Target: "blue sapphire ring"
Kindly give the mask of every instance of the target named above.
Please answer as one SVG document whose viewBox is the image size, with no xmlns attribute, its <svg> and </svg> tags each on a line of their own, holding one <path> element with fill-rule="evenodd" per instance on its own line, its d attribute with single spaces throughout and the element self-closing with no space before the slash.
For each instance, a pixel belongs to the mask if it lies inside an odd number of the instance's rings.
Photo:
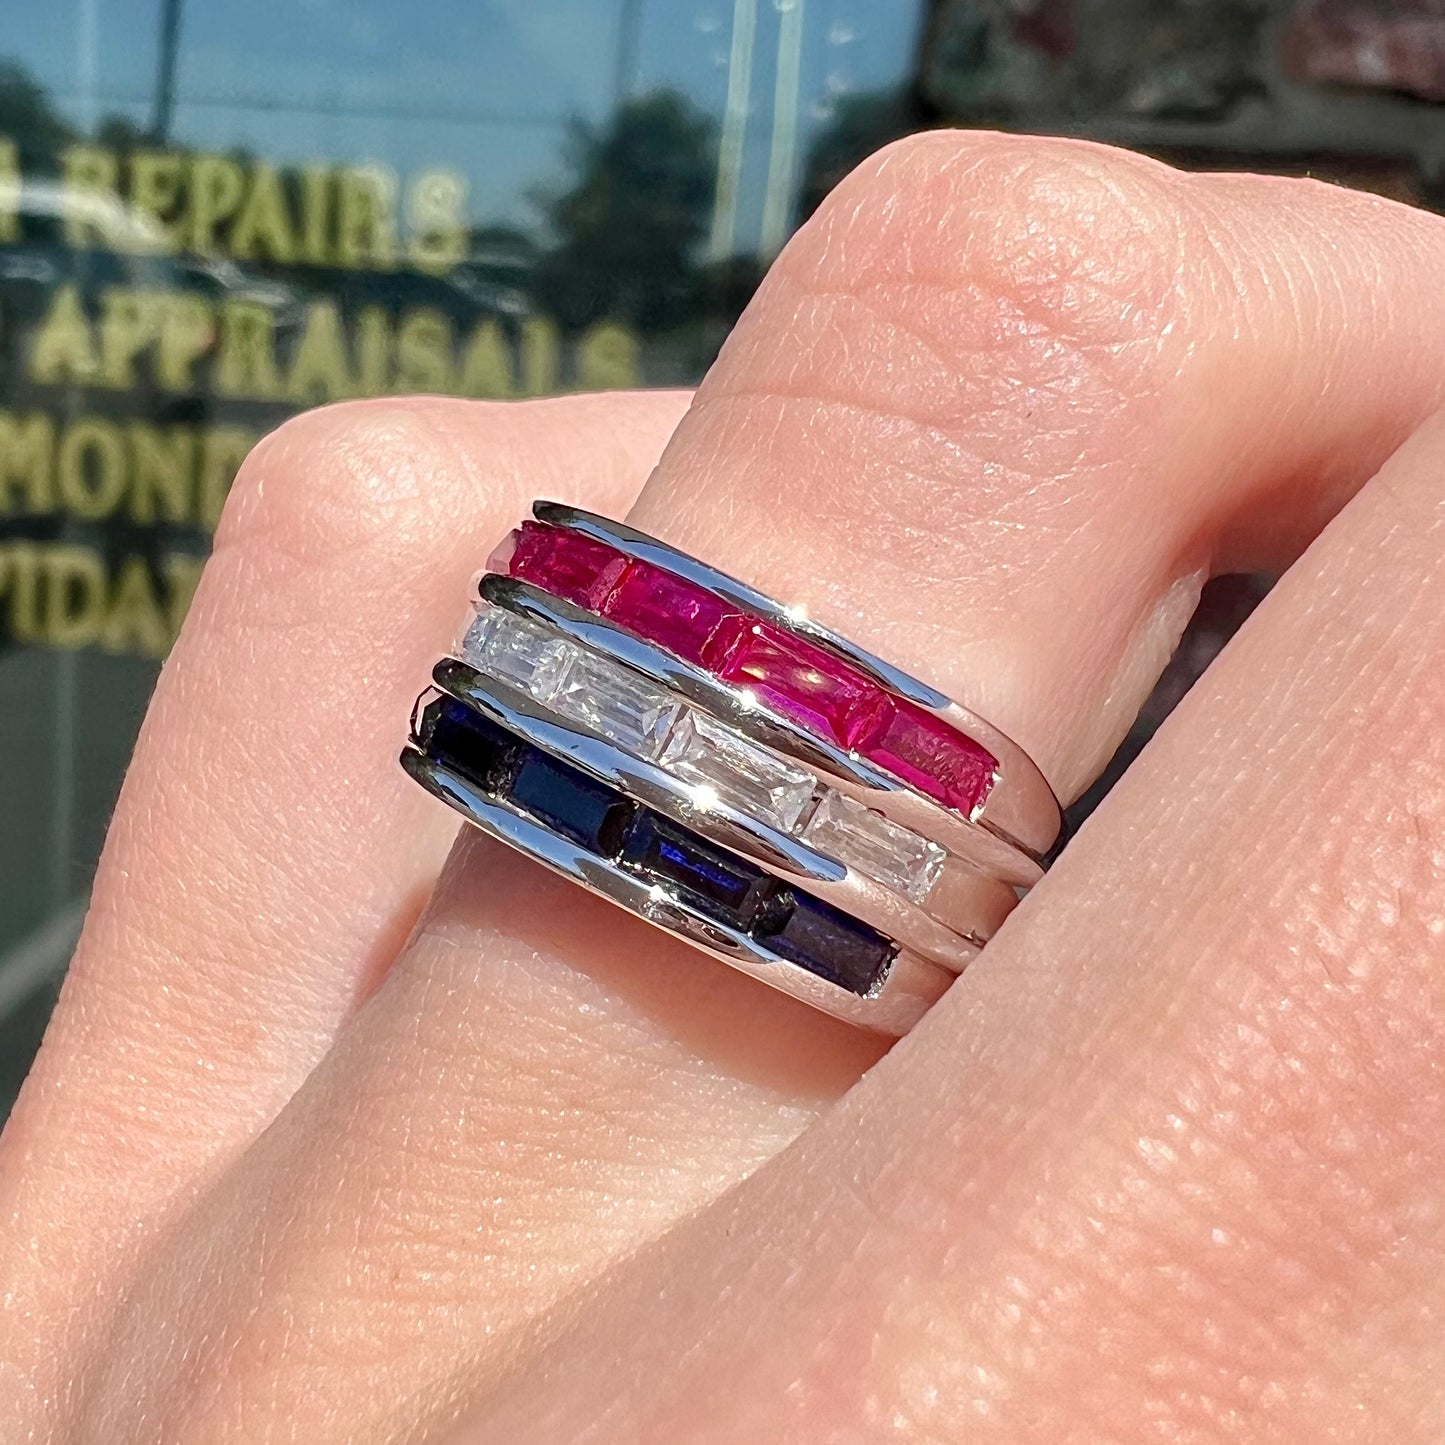
<svg viewBox="0 0 1445 1445">
<path fill-rule="evenodd" d="M 453 655 L 440 661 L 414 712 L 403 765 L 411 776 L 480 829 L 713 956 L 840 1018 L 896 1036 L 906 1031 L 974 957 L 1036 877 L 1058 832 L 1057 801 L 1015 745 L 910 679 L 771 603 L 763 612 L 745 585 L 605 519 L 539 502 L 535 517 L 496 551 Z M 988 803 L 1011 783 L 1007 806 L 988 816 Z"/>
</svg>

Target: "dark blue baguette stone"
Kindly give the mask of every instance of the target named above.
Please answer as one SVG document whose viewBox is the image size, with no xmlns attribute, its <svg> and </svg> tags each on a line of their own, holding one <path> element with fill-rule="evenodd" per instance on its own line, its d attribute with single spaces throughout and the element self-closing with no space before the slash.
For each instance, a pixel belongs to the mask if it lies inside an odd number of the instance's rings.
<svg viewBox="0 0 1445 1445">
<path fill-rule="evenodd" d="M 546 754 L 453 698 L 441 697 L 424 708 L 416 732 L 417 741 L 431 757 L 590 852 L 622 863 L 643 877 L 670 885 L 680 899 L 698 912 L 761 941 L 779 957 L 861 996 L 869 993 L 881 977 L 897 948 L 884 934 L 806 892 L 783 883 L 754 864 L 643 807 L 567 763 Z"/>
<path fill-rule="evenodd" d="M 638 870 L 672 883 L 683 900 L 704 914 L 743 932 L 749 932 L 768 898 L 783 886 L 761 869 L 648 810 L 640 810 L 623 839 L 621 861 Z"/>
<path fill-rule="evenodd" d="M 514 735 L 452 698 L 441 697 L 428 704 L 421 714 L 416 739 L 430 755 L 489 792 L 494 792 L 509 783 L 527 747 Z"/>
<path fill-rule="evenodd" d="M 431 756 L 495 796 L 505 798 L 549 828 L 590 851 L 607 856 L 614 856 L 627 820 L 636 809 L 627 799 L 566 763 L 544 754 L 457 700 L 445 696 L 424 709 L 417 739 Z"/>
<path fill-rule="evenodd" d="M 771 910 L 768 918 L 761 921 L 756 936 L 779 956 L 859 995 L 867 995 L 881 976 L 896 950 L 891 940 L 868 925 L 802 891 L 792 889 L 792 908 Z"/>
<path fill-rule="evenodd" d="M 624 829 L 638 807 L 614 790 L 553 757 L 528 747 L 505 795 L 515 806 L 570 840 L 602 857 L 614 856 Z"/>
</svg>

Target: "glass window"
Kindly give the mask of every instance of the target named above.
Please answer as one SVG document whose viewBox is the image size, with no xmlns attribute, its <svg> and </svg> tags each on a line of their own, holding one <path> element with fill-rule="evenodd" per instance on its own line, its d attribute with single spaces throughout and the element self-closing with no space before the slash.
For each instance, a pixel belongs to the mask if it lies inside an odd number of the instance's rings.
<svg viewBox="0 0 1445 1445">
<path fill-rule="evenodd" d="M 508 0 L 263 0 L 227 7 L 182 0 L 77 0 L 65 6 L 13 6 L 0 52 L 0 720 L 0 1113 L 23 1065 L 74 937 L 94 861 L 155 672 L 182 619 L 230 480 L 252 442 L 298 408 L 344 397 L 424 390 L 493 397 L 697 380 L 774 252 L 837 171 L 906 126 L 925 9 L 922 0 Z"/>
<path fill-rule="evenodd" d="M 238 6 L 183 0 L 70 0 L 9 6 L 0 47 L 0 933 L 0 1112 L 68 952 L 119 780 L 158 667 L 182 620 L 232 475 L 253 441 L 293 412 L 330 399 L 423 390 L 490 398 L 697 380 L 785 239 L 851 165 L 885 141 L 932 122 L 1062 132 L 1136 146 L 1182 164 L 1312 172 L 1439 206 L 1445 87 L 1420 40 L 1427 22 L 1386 0 L 655 0 L 254 0 Z M 1261 594 L 1256 581 L 1212 594 L 1202 626 L 1221 636 Z M 1178 695 L 1178 669 L 1159 696 Z"/>
</svg>

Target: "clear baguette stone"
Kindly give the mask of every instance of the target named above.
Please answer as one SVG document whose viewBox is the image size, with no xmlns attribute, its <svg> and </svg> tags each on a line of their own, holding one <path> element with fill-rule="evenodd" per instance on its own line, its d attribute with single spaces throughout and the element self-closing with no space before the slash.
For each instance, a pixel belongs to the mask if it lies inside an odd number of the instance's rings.
<svg viewBox="0 0 1445 1445">
<path fill-rule="evenodd" d="M 725 727 L 692 710 L 684 711 L 658 761 L 683 781 L 714 792 L 720 802 L 785 832 L 792 831 L 812 797 L 817 780 L 810 773 L 794 768 L 752 744 Z"/>
<path fill-rule="evenodd" d="M 459 656 L 469 664 L 480 669 L 483 665 L 486 645 L 498 615 L 496 609 L 485 605 L 471 614 L 462 629 L 457 646 Z"/>
<path fill-rule="evenodd" d="M 645 760 L 655 759 L 682 710 L 681 704 L 644 679 L 596 654 L 578 652 L 566 663 L 552 702 L 558 713 L 586 726 L 622 748 Z"/>
<path fill-rule="evenodd" d="M 517 687 L 539 702 L 552 702 L 568 666 L 578 654 L 578 649 L 542 626 L 500 609 L 492 610 L 478 618 L 479 650 L 475 658 L 464 651 L 465 660 L 492 676 Z"/>
<path fill-rule="evenodd" d="M 939 876 L 947 855 L 943 848 L 909 829 L 895 823 L 844 794 L 827 789 L 802 834 L 804 839 L 823 853 L 921 904 Z"/>
</svg>

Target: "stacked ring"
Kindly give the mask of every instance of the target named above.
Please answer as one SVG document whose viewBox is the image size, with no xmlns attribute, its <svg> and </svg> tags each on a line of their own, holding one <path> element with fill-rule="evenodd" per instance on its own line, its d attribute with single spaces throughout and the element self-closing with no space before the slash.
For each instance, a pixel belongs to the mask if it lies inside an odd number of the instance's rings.
<svg viewBox="0 0 1445 1445">
<path fill-rule="evenodd" d="M 852 1023 L 893 1034 L 905 1033 L 983 946 L 1042 868 L 1062 826 L 1058 802 L 1028 755 L 983 719 L 750 587 L 626 526 L 568 507 L 539 501 L 530 520 L 505 540 L 479 580 L 474 615 L 418 703 L 402 765 L 475 826 L 720 959 Z"/>
</svg>

